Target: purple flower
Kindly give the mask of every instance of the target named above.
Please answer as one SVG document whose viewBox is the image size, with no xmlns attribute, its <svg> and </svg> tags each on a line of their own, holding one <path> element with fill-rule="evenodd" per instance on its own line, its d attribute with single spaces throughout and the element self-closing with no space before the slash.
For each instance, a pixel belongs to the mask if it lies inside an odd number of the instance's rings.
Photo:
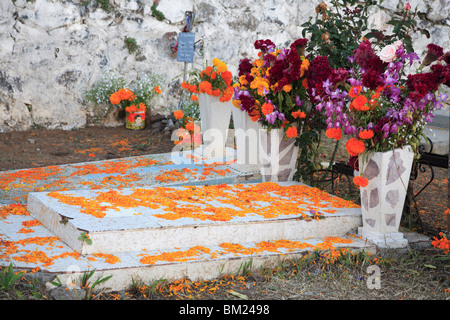
<svg viewBox="0 0 450 320">
<path fill-rule="evenodd" d="M 398 129 L 398 128 L 397 124 L 392 124 L 394 125 L 391 125 L 390 129 L 390 133 L 397 133 Z"/>
<path fill-rule="evenodd" d="M 270 124 L 274 124 L 277 118 L 277 113 L 279 112 L 275 111 L 270 114 L 266 115 L 266 121 L 270 123 Z"/>
<path fill-rule="evenodd" d="M 303 102 L 300 98 L 300 96 L 296 96 L 295 101 L 296 105 L 300 107 L 304 104 L 304 100 Z"/>
<path fill-rule="evenodd" d="M 360 86 L 361 84 L 362 83 L 358 80 L 354 78 L 349 78 L 348 81 L 351 86 Z"/>
</svg>

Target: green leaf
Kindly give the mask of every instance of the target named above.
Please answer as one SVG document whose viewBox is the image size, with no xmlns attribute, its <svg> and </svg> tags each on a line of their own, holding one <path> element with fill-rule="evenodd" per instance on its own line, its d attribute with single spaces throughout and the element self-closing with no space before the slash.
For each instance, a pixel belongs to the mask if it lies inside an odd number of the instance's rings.
<svg viewBox="0 0 450 320">
<path fill-rule="evenodd" d="M 79 237 L 78 236 L 78 240 L 85 242 L 88 245 L 92 245 L 92 241 L 86 233 L 81 233 Z"/>
</svg>

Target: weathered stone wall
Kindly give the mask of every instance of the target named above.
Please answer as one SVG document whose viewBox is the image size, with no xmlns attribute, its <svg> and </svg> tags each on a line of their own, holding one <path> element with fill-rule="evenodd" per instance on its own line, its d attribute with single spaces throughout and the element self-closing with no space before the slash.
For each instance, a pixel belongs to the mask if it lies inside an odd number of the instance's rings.
<svg viewBox="0 0 450 320">
<path fill-rule="evenodd" d="M 278 45 L 285 46 L 301 36 L 301 24 L 314 14 L 315 6 L 322 1 L 270 0 L 251 2 L 243 0 L 213 1 L 185 0 L 160 0 L 157 9 L 167 17 L 161 22 L 151 15 L 152 0 L 110 0 L 111 8 L 109 12 L 95 6 L 95 0 L 86 5 L 84 0 L 0 0 L 0 132 L 28 129 L 36 125 L 51 129 L 69 129 L 82 127 L 88 124 L 93 111 L 83 100 L 83 91 L 95 83 L 106 68 L 116 69 L 130 82 L 141 71 L 156 72 L 166 77 L 162 95 L 153 101 L 155 112 L 162 112 L 178 104 L 184 64 L 178 61 L 172 49 L 184 24 L 184 11 L 195 10 L 196 20 L 193 31 L 196 35 L 196 40 L 204 40 L 203 57 L 196 56 L 195 63 L 199 65 L 216 57 L 226 62 L 232 71 L 236 71 L 241 57 L 254 55 L 253 42 L 258 39 L 269 38 Z M 430 30 L 431 40 L 420 34 L 415 35 L 415 47 L 418 54 L 423 54 L 425 47 L 430 41 L 449 49 L 450 3 L 444 0 L 426 1 L 408 1 L 414 9 L 416 5 L 426 18 L 420 25 Z M 386 23 L 394 10 L 403 7 L 407 1 L 388 0 L 383 2 L 383 9 L 374 9 L 371 18 L 372 24 L 382 29 L 388 28 Z M 124 46 L 124 37 L 135 38 L 142 51 L 131 55 Z"/>
</svg>

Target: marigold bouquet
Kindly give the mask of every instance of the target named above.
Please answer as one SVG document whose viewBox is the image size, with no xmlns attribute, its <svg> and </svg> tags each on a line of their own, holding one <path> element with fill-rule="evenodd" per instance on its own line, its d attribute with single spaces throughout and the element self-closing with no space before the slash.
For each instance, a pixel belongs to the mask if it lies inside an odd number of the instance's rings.
<svg viewBox="0 0 450 320">
<path fill-rule="evenodd" d="M 125 88 L 120 89 L 110 95 L 110 100 L 111 104 L 116 105 L 128 112 L 145 111 L 145 102 L 149 101 L 153 96 L 162 92 L 158 85 L 153 88 L 153 94 L 146 93 L 138 96 L 129 89 Z"/>
<path fill-rule="evenodd" d="M 157 94 L 161 94 L 161 89 L 156 85 L 150 93 L 146 91 L 142 90 L 142 87 L 138 87 L 139 97 L 129 89 L 125 88 L 120 89 L 110 95 L 110 101 L 112 105 L 116 105 L 125 110 L 127 116 L 127 120 L 131 123 L 135 121 L 136 113 L 142 113 L 141 116 L 142 120 L 145 120 L 145 116 L 147 108 L 144 101 L 150 101 L 153 96 Z"/>
<path fill-rule="evenodd" d="M 190 81 L 183 81 L 182 88 L 190 92 L 191 94 L 190 99 L 197 102 L 199 93 L 205 93 L 212 96 L 220 97 L 219 100 L 223 102 L 228 101 L 233 97 L 232 74 L 227 68 L 227 64 L 215 57 L 212 61 L 212 66 L 208 65 L 202 71 L 194 70 L 190 73 Z"/>
<path fill-rule="evenodd" d="M 406 74 L 405 67 L 411 67 L 415 60 L 421 60 L 415 52 L 406 53 L 401 40 L 388 45 L 377 54 L 369 41 L 365 39 L 349 58 L 355 67 L 349 70 L 335 70 L 330 68 L 325 57 L 316 57 L 317 61 L 311 61 L 312 68 L 316 69 L 315 64 L 320 77 L 316 77 L 316 83 L 309 88 L 312 99 L 317 103 L 316 108 L 320 110 L 325 109 L 327 128 L 326 133 L 329 138 L 340 139 L 343 133 L 351 137 L 346 144 L 346 149 L 352 158 L 364 152 L 382 152 L 410 145 L 417 154 L 418 148 L 425 125 L 433 120 L 435 111 L 442 108 L 447 95 L 437 93 L 440 85 L 450 86 L 450 52 L 444 54 L 442 48 L 433 44 L 428 45 L 428 53 L 416 73 Z M 421 72 L 426 65 L 430 68 L 430 72 Z"/>
<path fill-rule="evenodd" d="M 136 99 L 136 95 L 129 89 L 127 88 L 123 88 L 111 94 L 110 99 L 111 104 L 115 105 L 121 108 L 125 109 L 135 103 L 134 100 Z"/>
<path fill-rule="evenodd" d="M 298 39 L 292 43 L 288 49 L 278 49 L 271 40 L 257 40 L 254 44 L 255 49 L 259 50 L 258 59 L 252 61 L 247 58 L 241 60 L 239 66 L 239 82 L 235 85 L 233 105 L 241 110 L 246 111 L 253 121 L 258 121 L 266 128 L 284 128 L 287 136 L 292 139 L 298 136 L 297 125 L 300 120 L 306 117 L 307 110 L 305 104 L 307 94 L 306 89 L 308 85 L 305 76 L 309 66 L 309 62 L 304 56 L 304 49 L 307 43 L 307 39 Z"/>
</svg>

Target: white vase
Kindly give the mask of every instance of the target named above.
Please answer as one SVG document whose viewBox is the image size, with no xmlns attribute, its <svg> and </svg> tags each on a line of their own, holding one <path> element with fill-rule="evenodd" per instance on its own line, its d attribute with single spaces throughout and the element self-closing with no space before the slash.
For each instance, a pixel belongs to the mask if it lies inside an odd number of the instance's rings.
<svg viewBox="0 0 450 320">
<path fill-rule="evenodd" d="M 363 226 L 359 229 L 359 233 L 365 238 L 373 242 L 378 246 L 384 248 L 400 248 L 408 246 L 408 242 L 399 231 L 399 227 L 406 197 L 409 180 L 414 157 L 414 152 L 410 146 L 385 152 L 377 152 L 367 155 L 359 155 L 359 171 L 362 176 L 368 178 L 368 185 L 360 189 L 362 218 Z"/>
<path fill-rule="evenodd" d="M 199 93 L 199 108 L 201 120 L 201 129 L 203 140 L 203 147 L 202 152 L 205 157 L 222 157 L 226 155 L 225 145 L 226 145 L 228 130 L 231 118 L 232 103 L 231 101 L 221 102 L 218 97 L 212 96 L 205 93 Z"/>
<path fill-rule="evenodd" d="M 239 108 L 233 107 L 232 110 L 234 129 L 236 149 L 236 159 L 235 163 L 240 167 L 249 170 L 252 168 L 259 170 L 259 131 L 264 129 L 260 123 L 254 121 L 248 116 L 247 112 L 243 111 Z"/>
<path fill-rule="evenodd" d="M 299 151 L 299 147 L 295 145 L 296 138 L 287 138 L 285 135 L 284 129 L 280 128 L 281 129 L 273 129 L 269 131 L 264 130 L 260 130 L 260 146 L 259 153 L 261 173 L 263 182 L 269 182 L 290 181 L 292 180 L 296 169 L 296 165 Z"/>
</svg>

